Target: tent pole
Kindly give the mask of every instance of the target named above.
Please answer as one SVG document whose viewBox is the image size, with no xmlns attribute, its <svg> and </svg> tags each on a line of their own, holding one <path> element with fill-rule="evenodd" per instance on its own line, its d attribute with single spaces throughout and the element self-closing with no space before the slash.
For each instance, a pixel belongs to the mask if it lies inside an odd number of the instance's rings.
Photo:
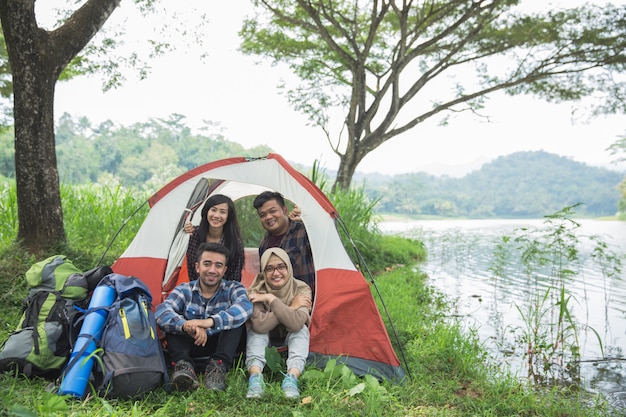
<svg viewBox="0 0 626 417">
<path fill-rule="evenodd" d="M 116 238 L 120 234 L 122 230 L 126 225 L 136 214 L 142 208 L 149 202 L 146 200 L 132 212 L 131 215 L 126 218 L 118 230 L 112 238 L 106 248 L 96 266 L 96 267 L 100 266 L 104 258 L 108 252 Z"/>
<path fill-rule="evenodd" d="M 354 250 L 359 261 L 359 264 L 363 266 L 371 283 L 372 283 L 381 302 L 384 311 L 389 321 L 393 333 L 399 348 L 402 359 L 403 362 L 410 380 L 413 381 L 412 374 L 408 365 L 408 362 L 405 356 L 404 350 L 392 319 L 385 302 L 379 289 L 369 268 L 348 231 L 346 225 L 337 213 L 336 216 L 336 220 L 345 234 Z"/>
</svg>

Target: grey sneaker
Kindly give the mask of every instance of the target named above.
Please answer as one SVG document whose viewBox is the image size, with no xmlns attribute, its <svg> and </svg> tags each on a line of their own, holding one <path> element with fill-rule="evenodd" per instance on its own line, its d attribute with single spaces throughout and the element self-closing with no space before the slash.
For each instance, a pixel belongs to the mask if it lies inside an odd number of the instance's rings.
<svg viewBox="0 0 626 417">
<path fill-rule="evenodd" d="M 210 359 L 205 371 L 204 378 L 204 384 L 208 390 L 224 391 L 226 389 L 225 378 L 226 378 L 227 370 L 225 366 L 221 360 Z"/>
<path fill-rule="evenodd" d="M 199 381 L 194 369 L 193 365 L 187 361 L 183 360 L 179 360 L 175 365 L 173 375 L 172 373 L 171 383 L 174 390 L 181 391 L 189 391 L 196 390 L 199 385 Z"/>
<path fill-rule="evenodd" d="M 284 378 L 282 382 L 281 387 L 283 392 L 287 398 L 297 398 L 301 395 L 298 386 L 298 382 L 297 377 L 290 373 L 287 373 Z"/>
<path fill-rule="evenodd" d="M 259 373 L 249 376 L 248 389 L 246 396 L 246 398 L 252 399 L 253 398 L 262 398 L 264 391 L 264 386 L 263 375 Z"/>
</svg>

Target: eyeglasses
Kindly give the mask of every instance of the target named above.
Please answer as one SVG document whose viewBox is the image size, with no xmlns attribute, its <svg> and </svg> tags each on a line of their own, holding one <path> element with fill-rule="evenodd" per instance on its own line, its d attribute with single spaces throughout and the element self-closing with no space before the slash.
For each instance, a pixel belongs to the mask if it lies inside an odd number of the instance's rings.
<svg viewBox="0 0 626 417">
<path fill-rule="evenodd" d="M 263 271 L 267 274 L 271 274 L 276 270 L 280 271 L 278 272 L 283 272 L 287 269 L 287 265 L 283 263 L 282 263 L 280 264 L 279 264 L 275 267 L 270 265 L 265 267 Z"/>
</svg>

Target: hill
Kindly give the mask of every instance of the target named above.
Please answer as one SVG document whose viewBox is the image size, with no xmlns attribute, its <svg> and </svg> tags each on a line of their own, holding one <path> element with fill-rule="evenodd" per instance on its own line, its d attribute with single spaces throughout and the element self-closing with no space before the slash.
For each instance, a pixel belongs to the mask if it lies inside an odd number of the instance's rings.
<svg viewBox="0 0 626 417">
<path fill-rule="evenodd" d="M 624 174 L 603 168 L 594 167 L 554 154 L 542 151 L 520 152 L 500 157 L 461 178 L 437 177 L 424 173 L 413 173 L 384 178 L 378 176 L 369 181 L 368 176 L 364 176 L 365 191 L 372 199 L 380 199 L 377 209 L 383 213 L 410 215 L 428 215 L 471 218 L 514 217 L 518 218 L 541 217 L 577 203 L 583 203 L 576 211 L 580 216 L 611 216 L 616 213 L 620 194 L 616 186 L 624 179 Z"/>
<path fill-rule="evenodd" d="M 392 214 L 482 218 L 497 217 L 541 217 L 576 203 L 584 203 L 577 211 L 582 216 L 611 216 L 617 212 L 620 194 L 616 186 L 623 180 L 624 174 L 602 168 L 594 167 L 554 154 L 539 152 L 520 152 L 501 157 L 460 178 L 438 177 L 423 172 L 391 176 L 379 174 L 355 173 L 353 185 L 363 184 L 367 195 L 380 201 L 375 207 L 379 212 Z M 70 184 L 98 183 L 112 185 L 119 184 L 151 194 L 174 177 L 204 163 L 236 155 L 263 156 L 274 150 L 262 144 L 248 149 L 223 137 L 218 127 L 209 124 L 202 134 L 196 134 L 186 127 L 184 117 L 179 115 L 126 126 L 118 126 L 110 122 L 94 126 L 86 119 L 75 120 L 65 113 L 56 127 L 56 145 L 59 174 L 62 182 Z M 12 129 L 0 132 L 0 175 L 14 179 L 14 151 Z M 326 172 L 328 184 L 333 182 L 336 173 Z M 296 168 L 305 173 L 310 172 L 310 168 L 295 164 Z"/>
</svg>

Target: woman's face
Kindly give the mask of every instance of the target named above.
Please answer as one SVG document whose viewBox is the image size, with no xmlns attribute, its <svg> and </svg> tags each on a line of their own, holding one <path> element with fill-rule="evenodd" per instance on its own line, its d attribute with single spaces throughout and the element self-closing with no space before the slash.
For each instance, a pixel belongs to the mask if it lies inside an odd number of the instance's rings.
<svg viewBox="0 0 626 417">
<path fill-rule="evenodd" d="M 223 228 L 228 219 L 228 203 L 221 203 L 214 206 L 210 207 L 207 213 L 207 220 L 210 227 L 215 228 Z"/>
<path fill-rule="evenodd" d="M 272 255 L 269 259 L 264 269 L 265 279 L 268 284 L 275 289 L 279 289 L 286 285 L 289 277 L 289 274 L 287 266 L 283 260 L 276 255 Z"/>
</svg>

